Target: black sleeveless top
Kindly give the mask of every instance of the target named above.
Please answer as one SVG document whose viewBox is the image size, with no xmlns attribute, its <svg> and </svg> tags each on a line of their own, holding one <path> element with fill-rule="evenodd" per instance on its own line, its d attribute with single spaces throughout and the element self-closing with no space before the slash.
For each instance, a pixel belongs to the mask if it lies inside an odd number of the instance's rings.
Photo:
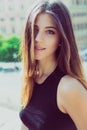
<svg viewBox="0 0 87 130">
<path fill-rule="evenodd" d="M 58 66 L 48 77 L 42 84 L 38 84 L 36 83 L 34 87 L 33 95 L 29 103 L 26 108 L 20 111 L 20 117 L 23 122 L 29 129 L 30 130 L 77 130 L 75 125 L 69 115 L 67 114 L 62 113 L 58 108 L 57 104 L 57 100 L 56 96 L 57 94 L 57 90 L 58 84 L 60 80 L 64 75 L 63 72 L 58 69 Z"/>
</svg>

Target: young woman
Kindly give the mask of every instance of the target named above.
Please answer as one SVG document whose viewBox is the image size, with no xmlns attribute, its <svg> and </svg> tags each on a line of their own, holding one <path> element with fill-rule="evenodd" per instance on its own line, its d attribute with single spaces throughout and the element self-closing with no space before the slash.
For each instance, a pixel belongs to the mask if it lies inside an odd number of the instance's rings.
<svg viewBox="0 0 87 130">
<path fill-rule="evenodd" d="M 67 9 L 63 3 L 59 2 L 41 2 L 36 5 L 31 11 L 27 20 L 26 26 L 25 28 L 24 39 L 22 43 L 22 54 L 24 66 L 24 75 L 22 95 L 22 104 L 23 108 L 20 113 L 20 117 L 23 122 L 22 130 L 28 129 L 29 130 L 83 130 L 87 130 L 87 86 L 86 81 L 84 77 L 80 60 L 73 31 L 72 25 L 69 13 Z"/>
</svg>

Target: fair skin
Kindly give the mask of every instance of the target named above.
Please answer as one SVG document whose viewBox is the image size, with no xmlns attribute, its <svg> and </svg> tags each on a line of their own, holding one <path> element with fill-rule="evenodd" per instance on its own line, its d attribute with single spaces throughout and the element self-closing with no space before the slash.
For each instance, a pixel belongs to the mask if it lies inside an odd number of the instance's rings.
<svg viewBox="0 0 87 130">
<path fill-rule="evenodd" d="M 61 111 L 64 113 L 68 113 L 73 120 L 76 125 L 78 130 L 87 130 L 87 91 L 81 83 L 77 80 L 69 76 L 64 76 L 61 80 L 58 87 L 57 94 L 57 103 L 60 110 Z"/>
<path fill-rule="evenodd" d="M 35 60 L 39 61 L 38 62 L 39 72 L 40 72 L 38 77 L 35 78 L 35 81 L 39 83 L 40 83 L 44 82 L 46 78 L 50 75 L 57 65 L 55 56 L 55 52 L 58 47 L 59 38 L 59 34 L 56 26 L 53 20 L 53 17 L 50 15 L 46 13 L 42 13 L 44 14 L 39 14 L 36 19 L 35 22 L 34 28 L 35 34 Z M 23 124 L 22 123 L 21 130 L 27 130 L 26 126 Z"/>
<path fill-rule="evenodd" d="M 39 70 L 39 75 L 36 79 L 35 78 L 36 82 L 40 83 L 44 81 L 50 74 L 54 69 L 56 66 L 57 65 L 55 56 L 55 52 L 58 47 L 59 39 L 59 35 L 56 25 L 53 20 L 53 18 L 50 14 L 44 13 L 40 14 L 39 14 L 36 19 L 35 22 L 34 28 L 35 34 L 35 58 L 38 62 Z"/>
<path fill-rule="evenodd" d="M 36 82 L 40 84 L 40 83 L 44 82 L 46 78 L 50 75 L 57 65 L 56 59 L 55 56 L 55 52 L 59 44 L 58 45 L 59 39 L 59 34 L 57 30 L 57 28 L 53 20 L 53 18 L 50 14 L 44 13 L 38 15 L 35 21 L 35 58 L 38 62 L 39 72 L 40 72 L 38 77 L 35 78 Z M 58 109 L 60 109 L 60 111 L 66 114 L 67 112 L 73 120 L 75 124 L 76 125 L 78 130 L 87 130 L 87 92 L 81 83 L 77 80 L 67 75 L 60 80 L 59 86 L 58 84 L 57 95 L 57 101 Z M 23 125 L 21 129 L 22 130 L 27 130 L 27 128 Z"/>
</svg>

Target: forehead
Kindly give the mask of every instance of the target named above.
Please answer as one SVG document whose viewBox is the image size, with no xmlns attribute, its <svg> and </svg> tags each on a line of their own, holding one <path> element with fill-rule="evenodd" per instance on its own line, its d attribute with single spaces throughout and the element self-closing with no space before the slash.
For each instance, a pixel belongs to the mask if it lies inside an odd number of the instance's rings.
<svg viewBox="0 0 87 130">
<path fill-rule="evenodd" d="M 35 20 L 35 24 L 39 26 L 41 25 L 46 26 L 52 26 L 56 27 L 56 23 L 54 18 L 51 14 L 47 13 L 41 13 L 39 14 L 38 14 Z"/>
</svg>

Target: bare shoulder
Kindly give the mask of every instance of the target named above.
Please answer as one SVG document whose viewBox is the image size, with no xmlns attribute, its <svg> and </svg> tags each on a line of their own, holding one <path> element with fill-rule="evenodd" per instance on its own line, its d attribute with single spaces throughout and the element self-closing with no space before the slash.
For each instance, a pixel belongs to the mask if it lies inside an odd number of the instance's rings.
<svg viewBox="0 0 87 130">
<path fill-rule="evenodd" d="M 60 94 L 62 92 L 66 94 L 70 94 L 68 93 L 72 94 L 71 93 L 73 94 L 73 92 L 77 92 L 75 91 L 80 92 L 81 92 L 85 90 L 85 89 L 81 82 L 74 78 L 68 75 L 64 76 L 60 81 L 58 88 L 59 88 L 59 90 Z"/>
<path fill-rule="evenodd" d="M 68 75 L 64 76 L 60 81 L 59 86 L 58 84 L 57 95 L 57 103 L 60 108 L 64 113 L 68 113 L 68 109 L 70 106 L 71 104 L 72 108 L 77 104 L 82 101 L 83 102 L 84 100 L 84 103 L 87 99 L 87 91 L 81 83 L 81 82 L 74 78 Z"/>
<path fill-rule="evenodd" d="M 62 112 L 67 113 L 68 113 L 76 125 L 79 130 L 83 130 L 81 129 L 87 130 L 87 91 L 81 83 L 77 79 L 73 78 L 72 77 L 67 75 L 68 76 L 64 76 L 60 81 L 59 86 L 58 84 L 57 95 L 57 101 L 58 107 Z"/>
</svg>

